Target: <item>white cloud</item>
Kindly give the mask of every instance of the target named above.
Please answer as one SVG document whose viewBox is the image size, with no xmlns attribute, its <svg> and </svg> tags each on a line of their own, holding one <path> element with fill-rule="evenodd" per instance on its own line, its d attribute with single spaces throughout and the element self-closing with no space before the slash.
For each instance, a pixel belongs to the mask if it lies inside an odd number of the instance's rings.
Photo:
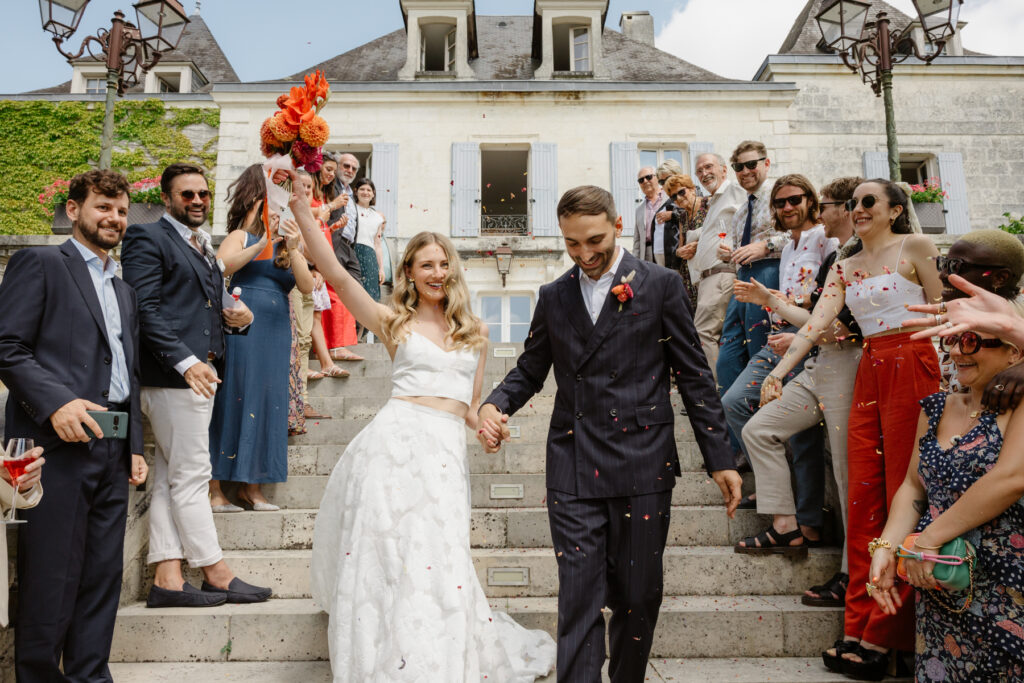
<svg viewBox="0 0 1024 683">
<path fill-rule="evenodd" d="M 737 79 L 751 79 L 767 55 L 776 53 L 807 0 L 689 0 L 675 9 L 656 37 L 656 44 L 658 48 L 725 77 Z M 1019 36 L 1024 34 L 1024 3 L 1019 0 L 966 0 L 961 10 L 961 19 L 967 22 L 962 38 L 965 48 L 992 55 L 1023 55 L 1024 51 Z M 915 13 L 911 0 L 888 0 L 890 4 L 913 17 Z"/>
</svg>

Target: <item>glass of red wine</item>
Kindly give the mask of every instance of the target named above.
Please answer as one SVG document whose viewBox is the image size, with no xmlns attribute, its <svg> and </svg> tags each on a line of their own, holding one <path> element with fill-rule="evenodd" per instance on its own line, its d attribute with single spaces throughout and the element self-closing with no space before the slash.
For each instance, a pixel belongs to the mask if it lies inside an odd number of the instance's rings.
<svg viewBox="0 0 1024 683">
<path fill-rule="evenodd" d="M 28 454 L 34 447 L 33 439 L 16 437 L 9 440 L 5 451 L 2 456 L 2 464 L 10 475 L 12 488 L 17 492 L 18 480 L 25 472 L 26 467 L 36 458 Z M 13 524 L 24 523 L 24 520 L 15 520 L 17 496 L 12 496 L 11 506 L 4 524 Z"/>
</svg>

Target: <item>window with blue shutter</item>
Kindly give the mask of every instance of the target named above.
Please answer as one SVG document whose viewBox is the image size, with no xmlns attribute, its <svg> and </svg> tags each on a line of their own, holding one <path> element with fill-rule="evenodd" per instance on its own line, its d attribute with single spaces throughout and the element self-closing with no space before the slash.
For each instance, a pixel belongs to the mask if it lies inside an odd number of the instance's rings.
<svg viewBox="0 0 1024 683">
<path fill-rule="evenodd" d="M 478 143 L 470 142 L 457 142 L 452 144 L 452 172 L 451 189 L 452 237 L 474 237 L 479 235 L 480 217 L 480 148 Z"/>
<path fill-rule="evenodd" d="M 937 154 L 941 186 L 948 196 L 943 201 L 946 223 L 946 232 L 950 234 L 963 234 L 970 231 L 966 181 L 963 166 L 962 154 L 958 152 L 945 152 Z"/>
<path fill-rule="evenodd" d="M 636 143 L 626 142 L 611 142 L 610 150 L 611 193 L 615 202 L 616 208 L 622 219 L 623 235 L 629 236 L 634 234 L 636 207 L 639 202 L 639 192 L 636 180 L 637 170 L 638 148 Z"/>
<path fill-rule="evenodd" d="M 385 236 L 397 236 L 398 225 L 397 221 L 398 207 L 397 191 L 398 187 L 398 143 L 374 143 L 372 150 L 372 160 L 371 178 L 376 188 L 376 208 L 386 219 Z"/>
<path fill-rule="evenodd" d="M 877 178 L 890 179 L 890 174 L 888 160 L 888 153 L 885 151 L 867 151 L 863 153 L 863 170 L 865 179 L 873 179 Z"/>
<path fill-rule="evenodd" d="M 529 173 L 532 232 L 533 236 L 556 236 L 560 235 L 557 217 L 558 190 L 557 173 L 557 143 L 533 143 L 531 147 L 530 169 Z"/>
</svg>

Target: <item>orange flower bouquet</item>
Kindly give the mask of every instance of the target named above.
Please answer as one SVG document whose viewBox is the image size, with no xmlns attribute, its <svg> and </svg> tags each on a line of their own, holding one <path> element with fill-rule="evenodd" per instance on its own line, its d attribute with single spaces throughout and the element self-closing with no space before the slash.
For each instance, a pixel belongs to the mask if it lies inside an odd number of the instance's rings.
<svg viewBox="0 0 1024 683">
<path fill-rule="evenodd" d="M 305 86 L 291 88 L 290 93 L 279 96 L 277 100 L 278 111 L 264 121 L 260 128 L 261 150 L 266 157 L 272 159 L 278 156 L 290 156 L 295 168 L 302 168 L 311 173 L 319 171 L 322 165 L 322 147 L 327 142 L 330 132 L 328 124 L 318 114 L 329 99 L 330 87 L 322 72 L 318 70 L 305 76 Z"/>
</svg>

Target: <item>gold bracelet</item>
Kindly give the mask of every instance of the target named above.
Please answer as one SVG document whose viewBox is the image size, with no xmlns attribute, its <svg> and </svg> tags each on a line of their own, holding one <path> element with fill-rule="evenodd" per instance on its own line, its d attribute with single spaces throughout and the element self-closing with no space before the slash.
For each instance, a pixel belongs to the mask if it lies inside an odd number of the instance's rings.
<svg viewBox="0 0 1024 683">
<path fill-rule="evenodd" d="M 884 548 L 893 551 L 893 545 L 887 540 L 880 538 L 873 538 L 868 545 L 868 554 L 873 557 L 874 553 L 880 548 Z"/>
<path fill-rule="evenodd" d="M 934 546 L 925 546 L 921 544 L 915 540 L 914 545 L 916 547 L 925 550 L 937 550 L 941 549 L 942 545 Z"/>
</svg>

